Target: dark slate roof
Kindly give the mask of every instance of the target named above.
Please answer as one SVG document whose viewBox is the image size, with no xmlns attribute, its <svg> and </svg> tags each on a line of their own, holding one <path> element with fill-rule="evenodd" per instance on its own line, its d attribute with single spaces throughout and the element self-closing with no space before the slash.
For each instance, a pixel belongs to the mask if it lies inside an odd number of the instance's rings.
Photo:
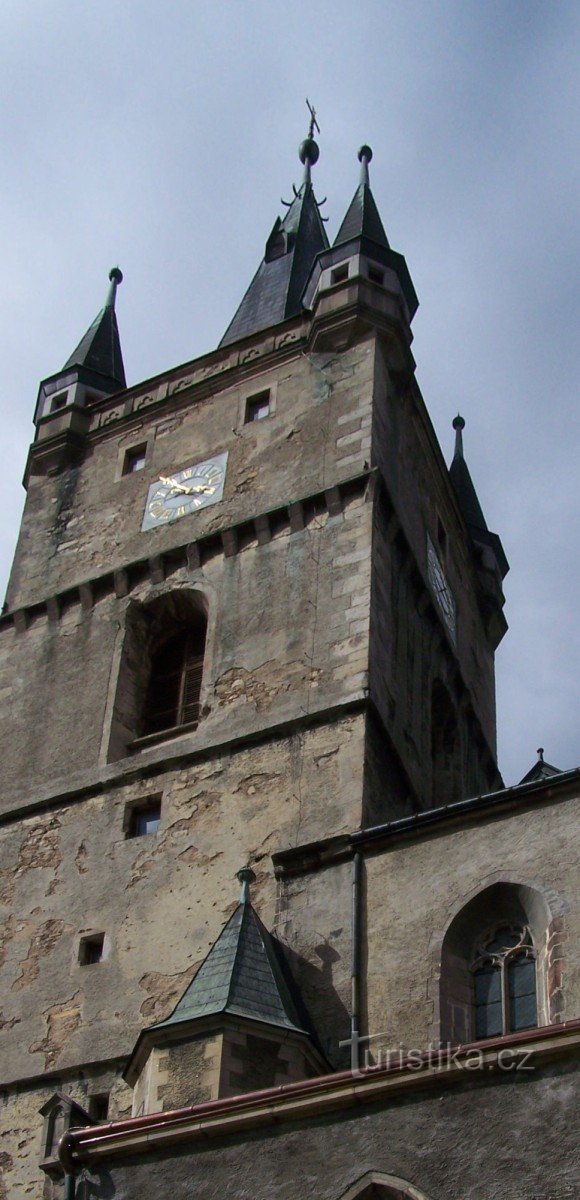
<svg viewBox="0 0 580 1200">
<path fill-rule="evenodd" d="M 296 1003 L 291 993 L 292 982 L 285 980 L 281 959 L 281 948 L 259 919 L 250 903 L 240 903 L 169 1018 L 152 1026 L 149 1031 L 164 1029 L 199 1018 L 225 1013 L 249 1018 L 277 1026 L 302 1032 L 308 1032 L 298 1014 L 300 1002 Z"/>
<path fill-rule="evenodd" d="M 544 761 L 542 754 L 527 774 L 520 780 L 520 784 L 536 782 L 561 774 L 561 770 Z"/>
<path fill-rule="evenodd" d="M 219 345 L 224 346 L 297 315 L 302 311 L 301 298 L 316 255 L 328 247 L 328 241 L 310 182 L 305 182 L 282 220 L 277 220 L 268 241 L 266 254 Z M 267 249 L 276 238 L 286 241 L 286 251 L 277 257 L 270 256 Z"/>
<path fill-rule="evenodd" d="M 365 182 L 361 182 L 355 193 L 333 244 L 335 246 L 355 239 L 366 238 L 388 249 L 389 243 L 376 204 L 369 185 Z"/>
<path fill-rule="evenodd" d="M 468 467 L 463 456 L 456 453 L 449 469 L 449 475 L 457 496 L 458 503 L 463 516 L 470 530 L 487 532 L 487 526 Z"/>
<path fill-rule="evenodd" d="M 126 386 L 126 380 L 120 342 L 119 332 L 113 303 L 108 303 L 99 313 L 65 364 L 63 370 L 73 367 L 84 367 L 113 381 L 123 390 Z"/>
</svg>

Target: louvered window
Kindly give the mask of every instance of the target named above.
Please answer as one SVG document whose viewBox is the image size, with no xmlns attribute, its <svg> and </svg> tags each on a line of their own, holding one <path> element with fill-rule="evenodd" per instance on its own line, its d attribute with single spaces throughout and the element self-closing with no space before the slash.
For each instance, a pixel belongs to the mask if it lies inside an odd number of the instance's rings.
<svg viewBox="0 0 580 1200">
<path fill-rule="evenodd" d="M 151 734 L 175 727 L 191 724 L 198 720 L 205 644 L 205 627 L 201 625 L 192 629 L 183 629 L 160 645 L 153 656 L 145 721 L 146 733 Z"/>
</svg>

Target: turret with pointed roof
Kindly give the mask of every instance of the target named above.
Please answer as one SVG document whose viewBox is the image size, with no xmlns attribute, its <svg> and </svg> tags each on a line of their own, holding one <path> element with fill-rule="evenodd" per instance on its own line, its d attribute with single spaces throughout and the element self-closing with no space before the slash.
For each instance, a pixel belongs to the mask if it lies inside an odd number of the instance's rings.
<svg viewBox="0 0 580 1200">
<path fill-rule="evenodd" d="M 264 1080 L 287 1082 L 325 1071 L 329 1066 L 321 1052 L 300 995 L 284 957 L 282 946 L 264 926 L 251 903 L 249 888 L 256 875 L 248 866 L 237 873 L 242 886 L 240 902 L 169 1017 L 141 1031 L 123 1076 L 135 1090 L 135 1113 L 160 1107 L 158 1089 L 160 1063 L 175 1053 L 180 1062 L 174 1079 L 163 1077 L 161 1093 L 169 1106 L 202 1098 L 214 1098 L 246 1090 L 243 1080 L 246 1068 L 250 1067 L 255 1082 L 257 1070 Z M 186 1078 L 187 1096 L 180 1090 Z M 188 1057 L 186 1043 L 193 1048 Z"/>
<path fill-rule="evenodd" d="M 116 291 L 123 278 L 122 272 L 115 266 L 109 273 L 109 286 L 105 303 L 65 363 L 61 370 L 43 380 L 40 386 L 35 418 L 36 423 L 73 405 L 81 408 L 88 402 L 117 392 L 126 388 L 126 380 L 115 308 Z"/>
<path fill-rule="evenodd" d="M 64 365 L 64 371 L 73 366 L 84 368 L 101 376 L 103 380 L 115 384 L 115 391 L 126 388 L 126 380 L 115 308 L 115 303 L 117 286 L 122 282 L 123 276 L 119 268 L 115 266 L 109 273 L 110 285 L 104 307 L 100 311 Z"/>
</svg>

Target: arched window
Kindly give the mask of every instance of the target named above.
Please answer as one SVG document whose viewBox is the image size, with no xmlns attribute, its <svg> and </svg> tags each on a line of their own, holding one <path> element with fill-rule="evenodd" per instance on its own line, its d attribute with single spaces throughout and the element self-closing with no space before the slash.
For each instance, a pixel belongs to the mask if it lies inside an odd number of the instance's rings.
<svg viewBox="0 0 580 1200">
<path fill-rule="evenodd" d="M 536 1027 L 537 1023 L 536 957 L 530 930 L 526 925 L 501 925 L 477 946 L 476 955 L 471 967 L 474 985 L 474 1031 L 476 1039 L 481 1039 Z"/>
<path fill-rule="evenodd" d="M 194 727 L 200 717 L 201 690 L 208 620 L 207 600 L 198 589 L 182 587 L 156 597 L 148 603 L 130 602 L 127 608 L 123 641 L 120 653 L 116 691 L 111 711 L 108 746 L 108 761 L 113 761 L 140 750 L 150 738 L 170 736 L 172 730 L 183 730 Z"/>
<path fill-rule="evenodd" d="M 439 1027 L 437 1035 L 441 1042 L 456 1044 L 505 1035 L 547 1024 L 562 1018 L 561 976 L 554 967 L 561 959 L 561 922 L 554 918 L 540 892 L 526 885 L 501 881 L 489 886 L 476 895 L 455 915 L 445 934 L 440 953 Z"/>
<path fill-rule="evenodd" d="M 144 732 L 147 735 L 195 723 L 199 717 L 201 687 L 206 634 L 205 622 L 199 617 L 194 625 L 184 627 L 164 640 L 154 651 L 151 661 L 151 669 L 145 709 Z"/>
</svg>

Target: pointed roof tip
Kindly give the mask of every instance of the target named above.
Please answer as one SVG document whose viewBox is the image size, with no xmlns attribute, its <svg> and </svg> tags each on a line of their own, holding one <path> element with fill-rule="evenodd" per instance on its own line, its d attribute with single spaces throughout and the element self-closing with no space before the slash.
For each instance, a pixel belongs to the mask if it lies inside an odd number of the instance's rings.
<svg viewBox="0 0 580 1200">
<path fill-rule="evenodd" d="M 118 286 L 123 280 L 123 274 L 119 267 L 115 265 L 109 272 L 108 276 L 110 283 L 105 304 L 105 308 L 114 308 L 115 306 L 116 291 Z"/>
<path fill-rule="evenodd" d="M 63 370 L 67 370 L 72 367 L 83 367 L 111 381 L 116 385 L 115 390 L 126 388 L 126 380 L 115 309 L 116 289 L 123 279 L 122 271 L 116 266 L 109 271 L 109 287 L 104 307 L 99 312 L 64 365 Z"/>
<path fill-rule="evenodd" d="M 369 173 L 369 165 L 372 160 L 373 154 L 371 147 L 364 143 L 359 149 L 357 155 L 358 159 L 361 164 L 361 169 L 359 186 L 370 186 Z"/>
<path fill-rule="evenodd" d="M 286 966 L 285 971 L 280 960 L 284 953 L 275 938 L 262 923 L 251 904 L 240 903 L 218 936 L 206 957 L 169 1016 L 149 1027 L 149 1031 L 155 1031 L 200 1018 L 228 1014 L 261 1021 L 296 1032 L 311 1034 L 302 1014 L 300 996 Z M 245 876 L 248 867 L 237 873 Z"/>
<path fill-rule="evenodd" d="M 372 148 L 364 143 L 359 149 L 357 154 L 361 167 L 359 183 L 333 244 L 335 246 L 348 241 L 365 238 L 390 251 L 390 246 L 377 206 L 370 188 L 369 175 L 369 164 L 373 156 Z"/>
<path fill-rule="evenodd" d="M 454 457 L 458 457 L 463 458 L 463 446 L 462 433 L 466 423 L 463 417 L 458 413 L 456 417 L 453 419 L 452 426 L 456 433 L 455 444 Z"/>
<path fill-rule="evenodd" d="M 256 881 L 256 875 L 248 864 L 236 873 L 236 877 L 241 885 L 240 904 L 251 903 L 250 894 L 250 885 Z"/>
</svg>

